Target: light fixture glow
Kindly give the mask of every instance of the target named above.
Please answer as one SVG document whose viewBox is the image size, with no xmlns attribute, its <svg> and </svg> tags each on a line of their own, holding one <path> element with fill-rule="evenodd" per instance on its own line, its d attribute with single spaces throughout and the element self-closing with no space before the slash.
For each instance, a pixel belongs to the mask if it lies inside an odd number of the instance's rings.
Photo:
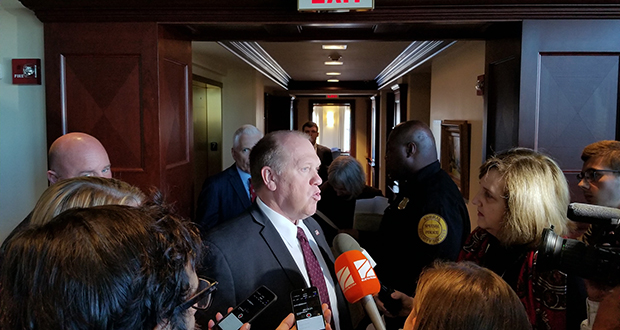
<svg viewBox="0 0 620 330">
<path fill-rule="evenodd" d="M 338 76 L 342 74 L 339 72 L 327 72 L 326 75 L 331 76 Z"/>
<path fill-rule="evenodd" d="M 327 126 L 331 128 L 335 127 L 334 126 L 335 120 L 334 115 L 334 111 L 328 111 L 327 114 Z"/>
<path fill-rule="evenodd" d="M 333 44 L 329 45 L 322 45 L 322 49 L 327 50 L 345 50 L 347 49 L 347 45 L 340 45 Z"/>
<path fill-rule="evenodd" d="M 327 82 L 329 82 L 336 83 L 340 81 L 337 79 L 328 79 Z"/>
<path fill-rule="evenodd" d="M 324 64 L 327 65 L 333 65 L 331 66 L 339 65 L 343 65 L 343 62 L 341 61 L 325 61 Z"/>
</svg>

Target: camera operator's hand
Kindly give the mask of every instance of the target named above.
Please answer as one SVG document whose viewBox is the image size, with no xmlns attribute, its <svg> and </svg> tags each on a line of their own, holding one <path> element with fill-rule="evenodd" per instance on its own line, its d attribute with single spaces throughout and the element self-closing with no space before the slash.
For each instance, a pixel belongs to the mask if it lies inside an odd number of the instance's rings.
<svg viewBox="0 0 620 330">
<path fill-rule="evenodd" d="M 613 289 L 608 291 L 603 300 L 600 302 L 597 315 L 592 330 L 612 330 L 620 329 L 620 286 L 618 286 Z"/>
<path fill-rule="evenodd" d="M 399 291 L 395 290 L 391 293 L 391 298 L 395 300 L 400 300 L 402 304 L 402 308 L 397 315 L 394 315 L 388 311 L 385 307 L 383 302 L 377 297 L 379 296 L 374 296 L 378 309 L 382 313 L 387 317 L 407 317 L 410 313 L 413 307 L 413 298 Z"/>
</svg>

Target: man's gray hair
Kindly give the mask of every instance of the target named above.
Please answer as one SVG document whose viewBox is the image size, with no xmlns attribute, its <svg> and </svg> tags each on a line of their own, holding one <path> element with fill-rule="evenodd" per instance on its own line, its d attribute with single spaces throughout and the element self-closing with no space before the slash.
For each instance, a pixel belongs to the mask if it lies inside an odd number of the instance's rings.
<svg viewBox="0 0 620 330">
<path fill-rule="evenodd" d="M 258 135 L 263 136 L 263 134 L 259 129 L 254 126 L 249 124 L 245 124 L 238 128 L 235 132 L 233 138 L 233 148 L 237 148 L 239 144 L 239 142 L 241 135 Z"/>
</svg>

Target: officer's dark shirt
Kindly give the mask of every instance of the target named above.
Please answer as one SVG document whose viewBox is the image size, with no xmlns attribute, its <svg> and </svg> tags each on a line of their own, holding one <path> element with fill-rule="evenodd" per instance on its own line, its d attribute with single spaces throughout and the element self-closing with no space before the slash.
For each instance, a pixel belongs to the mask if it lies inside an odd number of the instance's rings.
<svg viewBox="0 0 620 330">
<path fill-rule="evenodd" d="M 413 178 L 399 183 L 400 191 L 395 199 L 385 211 L 379 231 L 369 251 L 377 263 L 376 269 L 378 278 L 383 284 L 412 296 L 414 295 L 418 277 L 423 268 L 431 263 L 437 258 L 448 260 L 456 260 L 464 242 L 470 232 L 470 224 L 468 212 L 462 196 L 456 185 L 447 173 L 440 168 L 440 163 L 436 161 L 420 170 Z M 439 216 L 445 222 L 438 232 L 432 228 L 442 221 L 432 214 Z M 421 222 L 427 226 L 423 228 L 418 229 Z"/>
</svg>

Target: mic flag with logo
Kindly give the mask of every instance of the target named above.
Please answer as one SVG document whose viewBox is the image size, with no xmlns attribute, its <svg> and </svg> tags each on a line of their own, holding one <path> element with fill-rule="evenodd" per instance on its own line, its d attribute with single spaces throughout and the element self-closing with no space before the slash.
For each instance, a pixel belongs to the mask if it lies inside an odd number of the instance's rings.
<svg viewBox="0 0 620 330">
<path fill-rule="evenodd" d="M 350 303 L 354 303 L 368 295 L 373 295 L 379 292 L 381 287 L 369 260 L 358 250 L 350 250 L 342 254 L 336 259 L 335 264 L 336 273 L 339 284 L 346 298 Z"/>
</svg>

